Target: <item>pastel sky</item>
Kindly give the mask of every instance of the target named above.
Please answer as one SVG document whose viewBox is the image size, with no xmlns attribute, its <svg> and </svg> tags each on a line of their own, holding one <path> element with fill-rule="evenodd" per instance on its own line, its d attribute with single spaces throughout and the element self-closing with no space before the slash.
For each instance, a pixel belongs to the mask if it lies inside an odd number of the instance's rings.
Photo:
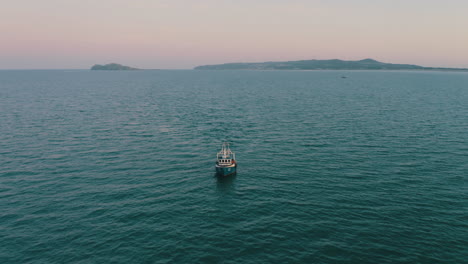
<svg viewBox="0 0 468 264">
<path fill-rule="evenodd" d="M 0 69 L 85 69 L 96 63 L 102 64 L 112 62 L 143 68 L 186 69 L 199 65 L 229 62 L 248 62 L 335 58 L 349 60 L 372 58 L 383 62 L 419 64 L 425 66 L 468 67 L 468 0 L 462 0 L 0 0 Z"/>
</svg>

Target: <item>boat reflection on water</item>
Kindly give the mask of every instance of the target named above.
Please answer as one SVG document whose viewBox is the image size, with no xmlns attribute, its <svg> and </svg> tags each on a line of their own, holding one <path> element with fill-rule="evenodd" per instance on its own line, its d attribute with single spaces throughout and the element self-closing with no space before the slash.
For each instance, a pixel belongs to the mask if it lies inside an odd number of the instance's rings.
<svg viewBox="0 0 468 264">
<path fill-rule="evenodd" d="M 217 190 L 221 192 L 230 192 L 234 190 L 235 185 L 236 173 L 232 174 L 228 176 L 219 176 L 219 174 L 215 172 L 214 177 L 216 178 L 217 184 Z"/>
</svg>

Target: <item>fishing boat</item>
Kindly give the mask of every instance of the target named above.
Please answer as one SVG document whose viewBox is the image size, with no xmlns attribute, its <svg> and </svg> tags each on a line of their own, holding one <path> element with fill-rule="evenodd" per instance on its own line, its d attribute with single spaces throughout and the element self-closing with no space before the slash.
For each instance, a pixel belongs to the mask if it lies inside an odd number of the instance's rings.
<svg viewBox="0 0 468 264">
<path fill-rule="evenodd" d="M 216 174 L 220 176 L 226 176 L 231 175 L 236 173 L 237 163 L 235 159 L 235 153 L 230 150 L 229 143 L 223 143 L 221 151 L 217 152 L 217 157 L 215 169 L 216 169 Z"/>
</svg>

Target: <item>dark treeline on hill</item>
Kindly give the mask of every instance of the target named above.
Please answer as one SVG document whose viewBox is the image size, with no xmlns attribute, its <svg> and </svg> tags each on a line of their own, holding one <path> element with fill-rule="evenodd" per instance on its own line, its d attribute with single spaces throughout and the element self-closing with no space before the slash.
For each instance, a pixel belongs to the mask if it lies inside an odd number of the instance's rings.
<svg viewBox="0 0 468 264">
<path fill-rule="evenodd" d="M 384 63 L 371 59 L 367 59 L 355 61 L 347 61 L 335 59 L 330 60 L 303 60 L 297 61 L 275 62 L 247 63 L 230 63 L 214 65 L 204 65 L 195 67 L 196 70 L 466 70 L 468 69 L 454 68 L 440 68 L 426 67 L 408 64 L 400 64 Z"/>
<path fill-rule="evenodd" d="M 115 63 L 109 63 L 111 64 L 101 65 L 97 64 L 91 67 L 91 70 L 138 70 L 140 69 L 130 67 Z"/>
</svg>

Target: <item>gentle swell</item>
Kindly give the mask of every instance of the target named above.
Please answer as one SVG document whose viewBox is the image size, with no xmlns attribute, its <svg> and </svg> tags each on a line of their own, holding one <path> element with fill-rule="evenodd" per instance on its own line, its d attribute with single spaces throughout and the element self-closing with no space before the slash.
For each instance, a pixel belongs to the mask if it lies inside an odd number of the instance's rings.
<svg viewBox="0 0 468 264">
<path fill-rule="evenodd" d="M 254 71 L 149 71 L 127 72 L 0 71 L 0 259 L 4 263 L 464 263 L 468 254 L 468 190 L 466 186 L 468 167 L 468 75 L 463 73 L 412 72 Z M 214 178 L 214 156 L 225 139 L 231 142 L 239 163 L 237 176 L 224 179 Z"/>
</svg>

